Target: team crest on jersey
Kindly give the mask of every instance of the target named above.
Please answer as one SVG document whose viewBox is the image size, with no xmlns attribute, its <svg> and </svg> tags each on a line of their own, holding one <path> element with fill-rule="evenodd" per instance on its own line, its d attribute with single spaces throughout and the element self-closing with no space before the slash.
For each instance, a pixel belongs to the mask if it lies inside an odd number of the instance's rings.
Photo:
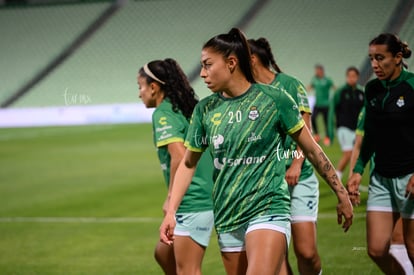
<svg viewBox="0 0 414 275">
<path fill-rule="evenodd" d="M 250 120 L 254 121 L 258 119 L 260 115 L 258 109 L 257 111 L 257 107 L 253 106 L 250 109 L 250 111 L 248 117 Z"/>
<path fill-rule="evenodd" d="M 396 105 L 401 108 L 402 107 L 405 105 L 404 97 L 402 96 L 401 95 L 397 101 Z"/>
</svg>

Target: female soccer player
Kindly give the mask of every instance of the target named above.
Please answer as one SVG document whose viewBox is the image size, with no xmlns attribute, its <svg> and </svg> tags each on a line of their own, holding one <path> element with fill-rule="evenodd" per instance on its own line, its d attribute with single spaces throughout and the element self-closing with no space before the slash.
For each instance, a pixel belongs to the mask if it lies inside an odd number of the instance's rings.
<svg viewBox="0 0 414 275">
<path fill-rule="evenodd" d="M 403 219 L 399 218 L 395 225 L 392 235 L 390 247 L 389 252 L 402 267 L 406 274 L 414 274 L 413 266 L 408 256 L 406 248 L 404 244 L 403 228 L 402 224 L 402 220 Z M 352 171 L 355 166 L 357 160 L 359 155 L 363 139 L 364 133 L 365 109 L 364 107 L 359 114 L 358 119 L 356 131 L 356 135 L 354 147 L 352 151 L 352 155 L 350 165 L 350 171 L 349 178 L 351 178 L 353 173 Z M 370 176 L 372 172 L 375 164 L 372 156 L 370 162 Z"/>
<path fill-rule="evenodd" d="M 348 183 L 348 189 L 354 203 L 358 203 L 359 199 L 358 189 L 364 168 L 371 156 L 375 153 L 375 167 L 371 177 L 367 207 L 367 232 L 368 252 L 370 256 L 385 274 L 404 274 L 402 268 L 389 253 L 390 242 L 394 226 L 400 215 L 403 220 L 404 241 L 411 261 L 414 264 L 414 175 L 414 125 L 412 121 L 414 114 L 414 74 L 403 69 L 403 58 L 411 57 L 411 49 L 394 34 L 380 34 L 369 43 L 369 55 L 373 70 L 377 77 L 366 85 L 365 94 L 366 98 L 365 109 L 366 113 L 364 127 L 365 133 L 359 157 L 352 176 Z"/>
<path fill-rule="evenodd" d="M 315 142 L 299 113 L 297 106 L 290 96 L 274 87 L 255 83 L 250 64 L 251 60 L 250 51 L 246 38 L 238 29 L 233 29 L 228 33 L 213 37 L 204 45 L 201 55 L 201 77 L 214 94 L 202 100 L 196 107 L 193 114 L 186 141 L 187 151 L 177 171 L 167 213 L 160 228 L 160 238 L 165 243 L 172 244 L 176 210 L 193 174 L 202 152 L 208 148 L 213 156 L 215 169 L 214 176 L 213 198 L 215 217 L 215 225 L 218 236 L 225 268 L 228 274 L 278 274 L 286 254 L 290 231 L 290 200 L 287 185 L 284 179 L 286 158 L 283 148 L 283 143 L 287 134 L 291 135 L 329 183 L 338 196 L 338 224 L 345 217 L 343 228 L 347 231 L 351 225 L 353 212 L 347 193 L 337 176 L 330 162 L 319 146 Z"/>
<path fill-rule="evenodd" d="M 296 155 L 291 155 L 286 161 L 286 174 L 285 179 L 289 185 L 289 189 L 291 201 L 291 226 L 294 248 L 298 263 L 298 267 L 300 274 L 320 274 L 321 270 L 321 262 L 318 254 L 316 242 L 316 226 L 319 197 L 319 184 L 310 162 L 304 158 L 303 153 L 299 146 L 288 136 L 285 142 L 285 149 L 289 152 L 296 152 Z M 252 55 L 252 65 L 254 77 L 257 82 L 271 85 L 282 89 L 289 93 L 297 104 L 303 119 L 307 127 L 311 129 L 310 120 L 311 112 L 305 87 L 300 81 L 295 78 L 283 73 L 275 61 L 268 39 L 260 38 L 256 40 L 252 39 L 248 40 Z"/>
<path fill-rule="evenodd" d="M 153 61 L 143 66 L 139 71 L 137 79 L 139 87 L 139 96 L 147 108 L 156 108 L 152 117 L 154 140 L 163 172 L 169 191 L 163 207 L 164 214 L 168 206 L 168 202 L 177 168 L 184 156 L 185 149 L 184 142 L 190 119 L 193 110 L 198 101 L 194 92 L 180 66 L 172 59 Z M 201 264 L 205 250 L 209 242 L 213 224 L 212 183 L 213 164 L 210 156 L 206 153 L 201 159 L 193 177 L 189 180 L 191 184 L 180 205 L 175 216 L 177 220 L 177 227 L 171 233 L 175 235 L 175 242 L 173 247 L 159 242 L 155 251 L 155 258 L 166 274 L 201 274 Z"/>
<path fill-rule="evenodd" d="M 360 112 L 364 102 L 364 95 L 363 88 L 358 85 L 359 73 L 358 69 L 355 67 L 349 67 L 346 71 L 346 84 L 336 91 L 330 103 L 328 121 L 328 134 L 332 142 L 333 140 L 335 127 L 337 130 L 337 135 L 342 151 L 342 156 L 338 163 L 337 170 L 338 177 L 342 178 L 342 175 L 350 160 L 355 139 L 355 131 L 357 124 L 359 112 Z"/>
<path fill-rule="evenodd" d="M 312 125 L 315 133 L 314 138 L 318 143 L 320 139 L 320 133 L 316 121 L 319 114 L 322 114 L 326 133 L 325 131 L 324 145 L 328 146 L 331 142 L 328 136 L 328 115 L 329 109 L 330 91 L 336 89 L 334 84 L 330 77 L 325 76 L 325 71 L 324 67 L 320 64 L 315 64 L 315 74 L 311 80 L 311 82 L 308 87 L 308 90 L 314 89 L 315 93 L 315 105 L 313 110 L 312 119 Z"/>
</svg>

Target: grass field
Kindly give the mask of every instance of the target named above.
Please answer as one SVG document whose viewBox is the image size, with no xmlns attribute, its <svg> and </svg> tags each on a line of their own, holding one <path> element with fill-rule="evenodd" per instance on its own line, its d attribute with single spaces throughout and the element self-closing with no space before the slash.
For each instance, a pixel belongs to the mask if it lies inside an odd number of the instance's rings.
<svg viewBox="0 0 414 275">
<path fill-rule="evenodd" d="M 152 141 L 151 126 L 137 125 L 63 127 L 14 129 L 0 129 L 0 274 L 162 274 L 153 258 L 153 248 L 158 239 L 158 229 L 162 217 L 161 207 L 166 191 Z M 318 242 L 324 274 L 379 274 L 379 271 L 366 255 L 364 205 L 355 209 L 356 215 L 352 228 L 345 235 L 336 223 L 335 210 L 336 199 L 325 183 L 320 184 L 320 217 L 318 223 Z M 216 240 L 213 236 L 205 258 L 203 268 L 204 274 L 224 274 Z M 335 163 L 340 155 L 339 146 L 335 144 L 325 151 Z M 289 259 L 294 263 L 292 248 Z"/>
</svg>

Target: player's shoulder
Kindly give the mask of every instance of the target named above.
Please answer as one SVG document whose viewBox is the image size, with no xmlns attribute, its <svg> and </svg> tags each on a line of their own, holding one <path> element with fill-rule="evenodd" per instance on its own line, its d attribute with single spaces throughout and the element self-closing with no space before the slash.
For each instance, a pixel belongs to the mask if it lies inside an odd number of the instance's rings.
<svg viewBox="0 0 414 275">
<path fill-rule="evenodd" d="M 282 104 L 285 102 L 290 101 L 294 102 L 294 100 L 292 97 L 286 90 L 283 86 L 275 86 L 263 84 L 253 84 L 257 90 L 258 90 L 264 94 L 271 100 L 277 104 Z"/>
<path fill-rule="evenodd" d="M 410 85 L 413 90 L 414 90 L 414 73 L 412 72 L 405 71 L 407 72 L 405 72 L 406 74 L 405 81 Z"/>
<path fill-rule="evenodd" d="M 179 120 L 186 120 L 183 114 L 178 110 L 175 111 L 171 102 L 167 100 L 163 100 L 161 104 L 155 109 L 152 115 L 153 121 L 162 120 L 166 120 L 167 118 L 170 120 L 172 119 L 176 121 Z"/>
<path fill-rule="evenodd" d="M 213 94 L 208 96 L 202 99 L 197 103 L 196 108 L 203 109 L 208 108 L 212 105 L 218 102 L 222 99 L 219 93 L 215 93 Z"/>
<path fill-rule="evenodd" d="M 291 85 L 294 85 L 300 87 L 304 87 L 304 85 L 297 77 L 284 73 L 279 73 L 277 77 L 279 78 L 282 83 L 285 82 Z"/>
</svg>

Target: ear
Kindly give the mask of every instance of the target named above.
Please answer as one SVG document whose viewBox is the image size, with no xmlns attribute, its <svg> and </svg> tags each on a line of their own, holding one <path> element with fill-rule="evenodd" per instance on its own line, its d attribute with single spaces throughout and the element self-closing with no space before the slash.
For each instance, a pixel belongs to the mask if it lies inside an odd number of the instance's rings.
<svg viewBox="0 0 414 275">
<path fill-rule="evenodd" d="M 231 73 L 233 73 L 236 68 L 238 61 L 236 56 L 232 55 L 230 55 L 227 59 L 227 65 Z"/>
<path fill-rule="evenodd" d="M 394 57 L 396 61 L 396 65 L 398 65 L 398 66 L 402 64 L 403 55 L 402 52 L 398 52 L 395 56 L 396 57 Z"/>
<path fill-rule="evenodd" d="M 150 84 L 151 92 L 152 90 L 151 95 L 154 96 L 156 92 L 157 93 L 158 93 L 160 89 L 160 86 L 155 82 L 151 82 Z"/>
<path fill-rule="evenodd" d="M 257 64 L 257 59 L 256 55 L 252 54 L 251 57 L 251 65 L 254 66 Z"/>
</svg>

